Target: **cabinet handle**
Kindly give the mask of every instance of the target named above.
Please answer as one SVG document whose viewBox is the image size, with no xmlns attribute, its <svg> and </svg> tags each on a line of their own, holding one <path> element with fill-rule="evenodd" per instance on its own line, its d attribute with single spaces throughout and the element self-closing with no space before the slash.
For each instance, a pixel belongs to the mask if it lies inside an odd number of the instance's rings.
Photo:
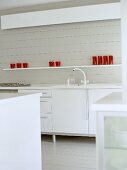
<svg viewBox="0 0 127 170">
<path fill-rule="evenodd" d="M 90 119 L 89 118 L 89 108 L 88 103 L 89 105 L 88 98 L 88 92 L 86 92 L 86 120 Z"/>
<path fill-rule="evenodd" d="M 83 116 L 84 120 L 88 120 L 88 116 L 89 118 L 88 113 L 89 113 L 88 108 L 88 95 L 86 91 L 86 99 L 84 100 L 83 109 Z M 85 106 L 85 107 L 84 108 L 84 106 Z"/>
<path fill-rule="evenodd" d="M 48 113 L 44 113 L 47 114 L 51 114 L 51 112 L 46 112 Z"/>
<path fill-rule="evenodd" d="M 45 119 L 49 117 L 40 117 Z"/>
<path fill-rule="evenodd" d="M 51 114 L 51 112 L 44 112 L 46 113 L 40 112 L 43 114 Z"/>
</svg>

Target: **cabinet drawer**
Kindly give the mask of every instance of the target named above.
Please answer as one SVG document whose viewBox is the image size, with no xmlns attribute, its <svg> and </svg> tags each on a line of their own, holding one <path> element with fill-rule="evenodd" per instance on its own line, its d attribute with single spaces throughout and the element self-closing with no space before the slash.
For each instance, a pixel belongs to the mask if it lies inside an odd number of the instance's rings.
<svg viewBox="0 0 127 170">
<path fill-rule="evenodd" d="M 52 94 L 51 90 L 41 90 L 42 95 L 41 98 L 53 97 L 52 96 Z"/>
<path fill-rule="evenodd" d="M 52 117 L 50 116 L 43 116 L 43 118 L 42 116 L 40 120 L 41 122 L 41 133 L 45 133 L 43 132 L 47 133 L 52 132 Z"/>
<path fill-rule="evenodd" d="M 50 90 L 20 90 L 17 92 L 22 93 L 42 93 L 42 94 L 41 98 L 48 98 L 52 97 L 52 91 Z"/>
<path fill-rule="evenodd" d="M 40 105 L 40 109 L 41 115 L 40 116 L 42 117 L 46 114 L 51 114 L 52 110 L 52 105 L 50 101 L 41 100 Z"/>
</svg>

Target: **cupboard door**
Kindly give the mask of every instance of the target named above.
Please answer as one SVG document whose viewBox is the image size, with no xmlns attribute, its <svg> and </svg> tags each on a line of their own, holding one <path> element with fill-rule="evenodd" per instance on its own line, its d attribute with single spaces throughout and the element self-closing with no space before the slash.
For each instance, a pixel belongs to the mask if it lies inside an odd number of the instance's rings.
<svg viewBox="0 0 127 170">
<path fill-rule="evenodd" d="M 51 102 L 47 100 L 42 100 L 41 98 L 40 106 L 40 110 L 41 114 L 40 112 L 41 115 L 40 116 L 42 117 L 46 114 L 51 114 L 52 112 L 52 103 Z"/>
<path fill-rule="evenodd" d="M 41 124 L 41 133 L 48 133 L 52 132 L 52 101 L 49 99 L 48 98 L 46 99 L 41 98 L 40 105 L 41 109 L 40 107 L 41 112 L 40 110 Z"/>
<path fill-rule="evenodd" d="M 51 115 L 49 115 L 41 117 L 40 122 L 41 120 L 41 133 L 48 133 L 52 132 L 52 119 Z"/>
<path fill-rule="evenodd" d="M 71 90 L 69 89 L 65 90 L 61 89 L 63 90 L 54 90 L 53 93 L 53 131 L 56 133 L 79 134 L 88 134 L 88 121 L 87 102 L 87 94 L 86 90 Z"/>
</svg>

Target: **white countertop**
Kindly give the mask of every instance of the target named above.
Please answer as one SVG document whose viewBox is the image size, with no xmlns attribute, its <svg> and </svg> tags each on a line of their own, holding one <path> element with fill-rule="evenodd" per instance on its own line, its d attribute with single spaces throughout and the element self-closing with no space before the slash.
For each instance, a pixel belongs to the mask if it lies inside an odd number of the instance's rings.
<svg viewBox="0 0 127 170">
<path fill-rule="evenodd" d="M 118 92 L 113 92 L 115 93 L 112 93 L 109 95 L 103 98 L 94 104 L 92 106 L 92 110 L 95 111 L 127 111 L 127 103 L 124 103 L 122 97 L 122 93 Z"/>
<path fill-rule="evenodd" d="M 17 99 L 17 97 L 24 97 L 32 95 L 37 95 L 41 96 L 41 93 L 29 93 L 31 94 L 27 93 L 28 94 L 24 93 L 0 93 L 0 104 L 2 100 L 3 101 L 7 100 L 5 101 L 12 99 Z"/>
<path fill-rule="evenodd" d="M 62 84 L 64 85 L 60 85 L 44 84 L 32 84 L 31 86 L 17 87 L 0 87 L 0 90 L 21 90 L 28 89 L 26 90 L 33 89 L 101 89 L 105 88 L 114 89 L 120 89 L 123 87 L 119 84 L 96 84 L 80 85 L 81 86 L 75 85 L 69 85 L 71 86 L 66 85 Z"/>
</svg>

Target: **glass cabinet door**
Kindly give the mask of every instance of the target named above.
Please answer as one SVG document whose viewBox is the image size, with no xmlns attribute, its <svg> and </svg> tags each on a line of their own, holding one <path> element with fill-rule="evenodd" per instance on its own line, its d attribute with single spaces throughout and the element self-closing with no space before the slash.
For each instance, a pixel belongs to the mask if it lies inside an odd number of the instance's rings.
<svg viewBox="0 0 127 170">
<path fill-rule="evenodd" d="M 104 119 L 104 165 L 105 169 L 103 170 L 127 170 L 127 117 L 113 116 L 108 116 L 110 117 L 105 116 Z"/>
</svg>

